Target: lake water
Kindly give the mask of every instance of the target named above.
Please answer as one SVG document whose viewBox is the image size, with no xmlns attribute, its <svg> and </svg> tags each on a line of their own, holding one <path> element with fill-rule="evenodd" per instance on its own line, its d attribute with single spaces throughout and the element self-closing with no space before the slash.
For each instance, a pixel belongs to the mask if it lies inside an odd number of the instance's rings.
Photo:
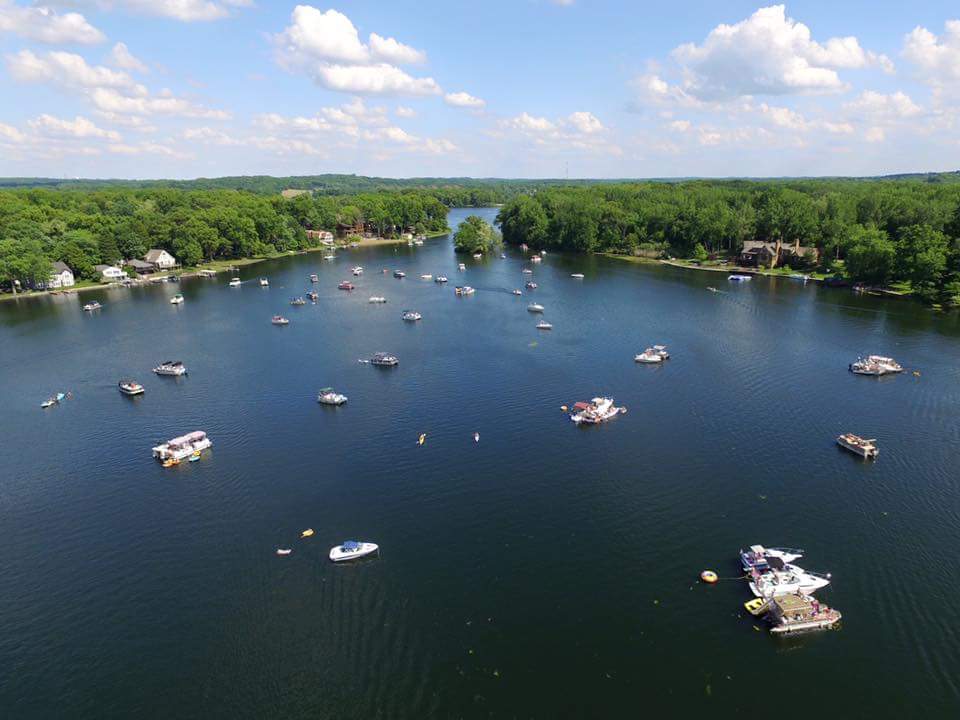
<svg viewBox="0 0 960 720">
<path fill-rule="evenodd" d="M 229 276 L 0 304 L 0 540 L 0 715 L 18 718 L 163 718 L 690 717 L 956 717 L 960 696 L 960 509 L 957 452 L 960 447 L 960 323 L 916 305 L 765 277 L 735 287 L 722 275 L 640 265 L 608 258 L 549 255 L 533 272 L 540 289 L 515 298 L 525 261 L 518 252 L 482 261 L 455 256 L 448 237 L 424 245 L 342 250 L 332 262 L 315 253 L 245 267 L 242 288 L 227 288 Z M 842 629 L 786 640 L 772 637 L 741 609 L 750 592 L 742 581 L 699 584 L 703 568 L 734 579 L 737 549 L 752 543 L 803 547 L 802 567 L 834 574 L 819 598 L 843 611 Z M 164 470 L 151 457 L 150 446 L 193 429 L 207 430 L 215 445 L 202 461 Z M 610 394 L 630 412 L 601 427 L 576 428 L 559 407 L 600 394 Z M 846 364 L 865 353 L 891 354 L 913 372 L 881 380 L 850 375 Z M 351 566 L 333 566 L 326 552 L 347 537 L 379 542 L 381 558 Z M 869 465 L 835 447 L 834 437 L 845 430 L 878 439 L 882 455 Z M 674 357 L 661 367 L 635 365 L 633 355 L 652 343 L 667 343 Z M 155 377 L 149 369 L 165 359 L 183 359 L 190 374 L 181 379 Z M 400 367 L 386 370 L 357 362 L 379 349 L 399 355 Z M 309 273 L 319 273 L 318 304 L 290 308 L 288 300 L 310 288 Z M 316 391 L 328 385 L 350 396 L 340 409 L 317 405 Z M 144 397 L 122 398 L 115 384 L 129 376 L 146 385 Z M 554 330 L 538 332 L 526 305 L 536 298 Z M 336 290 L 357 263 L 367 269 L 352 293 Z M 55 390 L 71 390 L 74 398 L 45 411 L 38 404 Z M 447 274 L 448 286 L 419 279 L 421 273 Z M 419 324 L 400 321 L 406 307 L 424 314 Z M 477 287 L 473 297 L 455 298 L 454 284 Z M 269 324 L 275 312 L 291 318 L 288 328 Z M 80 311 L 93 298 L 105 304 L 96 314 Z M 387 305 L 368 305 L 370 295 L 386 295 Z M 407 271 L 401 281 L 380 269 Z"/>
</svg>

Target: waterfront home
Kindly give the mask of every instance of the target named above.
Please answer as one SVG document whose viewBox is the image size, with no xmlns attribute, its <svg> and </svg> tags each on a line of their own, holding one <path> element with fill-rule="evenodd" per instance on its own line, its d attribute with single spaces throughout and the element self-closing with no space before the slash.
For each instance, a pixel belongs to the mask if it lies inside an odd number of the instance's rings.
<svg viewBox="0 0 960 720">
<path fill-rule="evenodd" d="M 53 289 L 71 287 L 75 285 L 75 278 L 71 269 L 62 261 L 53 262 L 53 271 L 47 283 L 47 289 Z"/>
<path fill-rule="evenodd" d="M 126 273 L 120 268 L 112 265 L 95 265 L 95 269 L 103 282 L 119 282 L 127 277 Z"/>
<path fill-rule="evenodd" d="M 144 275 L 153 273 L 156 268 L 151 263 L 135 259 L 127 261 L 126 265 L 132 269 L 138 275 Z"/>
<path fill-rule="evenodd" d="M 758 241 L 745 241 L 738 259 L 739 264 L 743 266 L 774 268 L 782 264 L 791 264 L 796 261 L 801 260 L 815 263 L 820 255 L 817 248 L 813 246 L 802 246 L 798 244 L 788 244 Z"/>
<path fill-rule="evenodd" d="M 307 237 L 311 240 L 318 240 L 321 244 L 328 245 L 332 245 L 334 242 L 334 237 L 332 232 L 321 230 L 306 230 Z"/>
<path fill-rule="evenodd" d="M 176 267 L 177 261 L 175 257 L 165 250 L 153 248 L 149 250 L 144 257 L 144 261 L 149 264 L 155 269 L 159 271 L 164 271 Z"/>
</svg>

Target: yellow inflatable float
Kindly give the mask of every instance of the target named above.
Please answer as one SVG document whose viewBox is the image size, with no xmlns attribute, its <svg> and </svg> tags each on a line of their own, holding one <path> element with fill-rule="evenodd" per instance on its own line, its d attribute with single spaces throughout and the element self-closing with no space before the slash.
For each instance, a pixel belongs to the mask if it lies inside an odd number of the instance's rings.
<svg viewBox="0 0 960 720">
<path fill-rule="evenodd" d="M 700 575 L 700 579 L 705 583 L 710 584 L 715 584 L 719 579 L 716 573 L 712 571 L 708 570 L 704 570 Z"/>
</svg>

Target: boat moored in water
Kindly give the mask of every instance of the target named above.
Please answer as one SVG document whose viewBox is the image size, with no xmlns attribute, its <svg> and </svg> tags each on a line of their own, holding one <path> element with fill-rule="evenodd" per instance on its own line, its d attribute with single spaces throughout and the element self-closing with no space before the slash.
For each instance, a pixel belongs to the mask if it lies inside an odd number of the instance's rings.
<svg viewBox="0 0 960 720">
<path fill-rule="evenodd" d="M 346 280 L 339 283 L 338 288 L 339 290 L 352 291 L 355 287 L 352 282 Z"/>
<path fill-rule="evenodd" d="M 571 409 L 570 418 L 575 424 L 598 424 L 609 420 L 621 413 L 625 412 L 625 408 L 615 406 L 612 398 L 597 397 L 588 402 L 576 402 Z"/>
<path fill-rule="evenodd" d="M 342 544 L 334 547 L 330 550 L 329 555 L 330 560 L 334 562 L 340 562 L 358 559 L 364 557 L 377 553 L 379 549 L 377 544 L 368 542 L 352 541 L 344 541 Z"/>
<path fill-rule="evenodd" d="M 102 306 L 97 300 L 92 302 L 88 303 L 83 306 L 83 310 L 88 312 L 98 310 L 102 308 Z"/>
<path fill-rule="evenodd" d="M 233 277 L 228 284 L 231 287 L 239 287 L 241 286 L 241 282 L 240 278 L 236 277 Z"/>
<path fill-rule="evenodd" d="M 288 325 L 290 321 L 286 318 L 282 316 L 278 315 L 274 315 L 271 320 L 272 325 L 284 326 Z"/>
<path fill-rule="evenodd" d="M 352 269 L 352 274 L 355 276 L 359 276 L 363 274 L 364 270 L 362 266 L 357 266 Z"/>
<path fill-rule="evenodd" d="M 574 279 L 584 279 L 585 275 L 582 273 L 572 273 L 570 277 Z"/>
<path fill-rule="evenodd" d="M 512 292 L 513 295 L 518 296 L 522 296 L 523 292 L 519 289 L 514 289 Z"/>
<path fill-rule="evenodd" d="M 830 584 L 830 577 L 806 571 L 796 566 L 785 563 L 778 559 L 771 557 L 767 561 L 771 569 L 762 573 L 755 569 L 751 570 L 749 586 L 751 591 L 756 597 L 769 598 L 801 592 L 809 595 Z"/>
<path fill-rule="evenodd" d="M 737 274 L 732 274 L 728 276 L 728 280 L 734 282 L 744 282 L 751 281 L 752 279 L 751 275 Z"/>
<path fill-rule="evenodd" d="M 153 372 L 158 375 L 173 376 L 179 376 L 187 374 L 187 369 L 181 361 L 165 361 L 153 368 Z"/>
<path fill-rule="evenodd" d="M 466 269 L 466 265 L 463 263 L 459 263 L 458 266 L 458 270 L 463 271 L 467 270 Z"/>
<path fill-rule="evenodd" d="M 311 282 L 316 283 L 318 282 L 318 276 L 315 272 L 309 276 Z"/>
<path fill-rule="evenodd" d="M 382 304 L 387 302 L 387 298 L 380 296 L 371 296 L 368 300 L 369 303 L 374 304 Z"/>
<path fill-rule="evenodd" d="M 870 355 L 865 358 L 859 358 L 849 365 L 849 370 L 855 374 L 873 376 L 880 376 L 888 374 L 895 374 L 903 372 L 903 367 L 892 358 L 878 355 Z"/>
<path fill-rule="evenodd" d="M 545 309 L 543 305 L 536 303 L 532 303 L 527 306 L 528 312 L 535 313 L 543 313 Z"/>
<path fill-rule="evenodd" d="M 536 328 L 540 330 L 553 330 L 553 325 L 545 320 L 541 320 L 541 321 L 537 323 Z"/>
<path fill-rule="evenodd" d="M 413 322 L 418 321 L 422 319 L 422 315 L 418 312 L 411 310 L 404 310 L 402 313 L 402 318 L 404 321 Z"/>
<path fill-rule="evenodd" d="M 528 289 L 534 290 L 538 288 L 537 282 L 529 281 L 524 286 Z"/>
<path fill-rule="evenodd" d="M 448 278 L 446 276 L 442 275 L 437 275 L 434 279 L 435 282 L 440 284 L 448 282 Z"/>
<path fill-rule="evenodd" d="M 211 447 L 212 443 L 204 431 L 195 431 L 172 439 L 167 442 L 152 448 L 153 456 L 160 461 L 173 461 L 178 462 Z"/>
<path fill-rule="evenodd" d="M 368 362 L 373 365 L 387 367 L 397 366 L 400 363 L 397 357 L 388 353 L 382 352 L 377 352 L 372 356 Z"/>
<path fill-rule="evenodd" d="M 302 306 L 306 305 L 306 300 L 301 296 L 291 298 L 289 305 L 294 306 Z"/>
<path fill-rule="evenodd" d="M 399 279 L 405 278 L 406 274 L 404 271 L 397 270 L 393 272 L 393 277 Z"/>
<path fill-rule="evenodd" d="M 182 294 L 177 294 L 171 297 L 169 303 L 177 305 L 184 303 L 184 298 Z"/>
<path fill-rule="evenodd" d="M 135 396 L 143 394 L 145 390 L 143 386 L 135 381 L 131 380 L 121 380 L 118 384 L 118 388 L 121 393 L 128 396 Z"/>
<path fill-rule="evenodd" d="M 347 396 L 337 392 L 332 388 L 327 387 L 320 390 L 317 399 L 319 403 L 327 405 L 338 406 L 345 404 L 348 400 Z"/>
<path fill-rule="evenodd" d="M 763 572 L 770 569 L 769 558 L 775 558 L 784 563 L 791 563 L 803 557 L 803 550 L 788 548 L 770 548 L 759 545 L 752 545 L 746 550 L 741 550 L 739 556 L 742 568 L 746 573 L 754 569 Z"/>
<path fill-rule="evenodd" d="M 670 357 L 665 345 L 655 345 L 647 348 L 641 353 L 635 356 L 635 362 L 645 364 L 659 364 Z"/>
<path fill-rule="evenodd" d="M 269 281 L 266 277 L 261 277 L 259 280 L 259 285 L 262 287 L 268 287 L 269 285 Z"/>
<path fill-rule="evenodd" d="M 866 459 L 874 459 L 878 457 L 879 453 L 879 449 L 876 445 L 876 439 L 866 439 L 851 433 L 845 433 L 837 436 L 837 443 L 842 447 Z"/>
<path fill-rule="evenodd" d="M 842 619 L 840 612 L 823 604 L 808 594 L 799 592 L 794 594 L 787 594 L 774 597 L 764 605 L 771 627 L 770 631 L 774 634 L 786 634 L 831 628 Z"/>
<path fill-rule="evenodd" d="M 475 290 L 472 286 L 459 286 L 455 288 L 455 294 L 458 296 L 466 296 L 474 294 Z"/>
</svg>

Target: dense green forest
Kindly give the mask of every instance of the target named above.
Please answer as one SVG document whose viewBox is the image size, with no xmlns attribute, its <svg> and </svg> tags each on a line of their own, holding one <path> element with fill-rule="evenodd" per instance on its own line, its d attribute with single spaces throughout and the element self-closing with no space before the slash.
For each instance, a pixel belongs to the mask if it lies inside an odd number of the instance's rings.
<svg viewBox="0 0 960 720">
<path fill-rule="evenodd" d="M 802 180 L 773 182 L 747 181 L 619 184 L 579 188 L 548 188 L 507 201 L 498 216 L 505 242 L 540 248 L 672 256 L 701 259 L 736 256 L 747 241 L 764 241 L 778 248 L 800 247 L 803 252 L 784 254 L 794 269 L 844 273 L 852 280 L 883 287 L 897 281 L 909 282 L 914 292 L 927 301 L 960 305 L 960 184 L 907 181 Z"/>
<path fill-rule="evenodd" d="M 494 227 L 477 215 L 470 215 L 459 225 L 453 239 L 455 251 L 460 252 L 478 253 L 487 254 L 499 250 L 502 244 L 502 240 L 500 234 Z"/>
<path fill-rule="evenodd" d="M 142 259 L 148 248 L 168 249 L 182 264 L 191 266 L 207 260 L 252 257 L 274 252 L 304 249 L 315 243 L 307 239 L 306 229 L 340 230 L 344 234 L 370 232 L 389 237 L 407 230 L 423 233 L 445 231 L 448 208 L 432 191 L 377 192 L 335 196 L 305 194 L 290 198 L 224 190 L 194 191 L 161 188 L 132 190 L 61 190 L 41 189 L 0 191 L 0 283 L 9 286 L 15 280 L 25 287 L 46 281 L 52 261 L 64 261 L 79 279 L 97 279 L 96 264 L 114 264 L 123 259 Z"/>
</svg>

